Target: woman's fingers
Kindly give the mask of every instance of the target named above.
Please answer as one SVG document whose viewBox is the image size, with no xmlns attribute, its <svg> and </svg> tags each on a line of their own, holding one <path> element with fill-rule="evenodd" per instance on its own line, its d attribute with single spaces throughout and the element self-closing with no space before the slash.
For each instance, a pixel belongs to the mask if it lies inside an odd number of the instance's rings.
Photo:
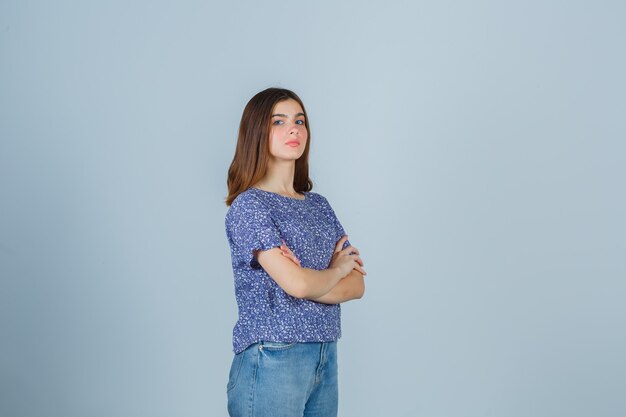
<svg viewBox="0 0 626 417">
<path fill-rule="evenodd" d="M 366 273 L 364 269 L 362 268 L 364 263 L 360 257 L 360 253 L 358 249 L 351 245 L 341 250 L 344 242 L 348 239 L 348 235 L 345 235 L 337 242 L 335 256 L 339 254 L 353 257 L 353 260 L 358 264 L 355 268 L 365 275 Z M 295 263 L 301 267 L 300 261 L 286 244 L 285 240 L 282 238 L 281 253 L 285 256 L 291 259 Z"/>
<path fill-rule="evenodd" d="M 353 253 L 360 254 L 359 250 L 353 246 L 349 246 L 345 248 L 344 251 L 347 251 L 349 253 Z"/>
<path fill-rule="evenodd" d="M 344 243 L 348 238 L 348 235 L 344 235 L 337 241 L 335 249 L 335 252 L 337 252 L 341 251 L 341 249 Z"/>
<path fill-rule="evenodd" d="M 283 238 L 283 243 L 281 246 L 281 251 L 283 255 L 289 258 L 295 263 L 300 266 L 301 265 L 299 260 L 295 255 L 288 247 Z"/>
<path fill-rule="evenodd" d="M 295 260 L 297 260 L 297 258 L 293 252 L 286 246 L 288 245 L 283 244 L 282 246 L 281 244 L 281 248 L 283 255 L 287 256 Z"/>
<path fill-rule="evenodd" d="M 361 258 L 360 259 L 360 254 L 359 250 L 355 247 L 351 245 L 347 246 L 346 248 L 342 249 L 341 248 L 348 237 L 348 235 L 344 235 L 338 242 L 336 247 L 335 256 L 340 255 L 358 255 L 354 260 L 361 266 L 363 266 L 363 262 Z"/>
<path fill-rule="evenodd" d="M 350 254 L 354 253 L 355 254 L 360 255 L 360 254 L 359 250 L 355 247 L 351 245 L 340 251 L 344 254 Z"/>
<path fill-rule="evenodd" d="M 364 275 L 368 275 L 367 274 L 363 267 L 363 263 L 361 259 L 358 255 L 348 255 L 355 257 L 354 259 L 357 264 L 358 265 L 353 268 L 360 272 Z"/>
<path fill-rule="evenodd" d="M 360 255 L 360 254 L 359 250 L 355 247 L 351 245 L 347 246 L 346 248 L 342 249 L 343 245 L 348 238 L 348 235 L 345 235 L 337 242 L 335 250 L 335 255 L 339 254 L 344 255 L 348 255 L 355 254 Z M 359 262 L 361 266 L 362 264 L 362 259 L 361 261 L 359 257 Z"/>
<path fill-rule="evenodd" d="M 348 235 L 343 235 L 339 240 L 336 245 L 334 253 L 342 252 L 345 254 L 349 254 L 352 252 L 359 254 L 359 253 L 358 249 L 351 245 L 343 249 L 342 250 L 343 245 L 348 238 Z"/>
<path fill-rule="evenodd" d="M 300 266 L 301 265 L 299 260 L 293 253 L 285 252 L 287 251 L 282 251 L 282 254 L 290 259 L 295 263 Z"/>
</svg>

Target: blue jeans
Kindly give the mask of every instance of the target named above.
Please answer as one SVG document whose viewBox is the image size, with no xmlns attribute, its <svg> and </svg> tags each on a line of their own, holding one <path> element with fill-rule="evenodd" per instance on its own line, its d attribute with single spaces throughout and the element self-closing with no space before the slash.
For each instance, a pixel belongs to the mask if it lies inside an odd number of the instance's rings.
<svg viewBox="0 0 626 417">
<path fill-rule="evenodd" d="M 234 356 L 231 367 L 227 386 L 228 408 L 229 416 L 234 417 L 332 417 L 337 416 L 338 402 L 337 341 L 332 342 L 306 343 L 261 342 L 250 345 L 246 350 Z"/>
</svg>

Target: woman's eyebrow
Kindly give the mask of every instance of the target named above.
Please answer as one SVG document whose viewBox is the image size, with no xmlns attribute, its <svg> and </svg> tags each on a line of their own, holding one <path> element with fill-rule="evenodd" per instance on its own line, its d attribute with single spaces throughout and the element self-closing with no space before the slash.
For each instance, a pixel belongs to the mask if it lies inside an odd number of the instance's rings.
<svg viewBox="0 0 626 417">
<path fill-rule="evenodd" d="M 274 114 L 270 117 L 289 117 L 285 114 Z M 304 116 L 305 116 L 304 113 L 299 113 L 295 114 L 295 117 Z"/>
</svg>

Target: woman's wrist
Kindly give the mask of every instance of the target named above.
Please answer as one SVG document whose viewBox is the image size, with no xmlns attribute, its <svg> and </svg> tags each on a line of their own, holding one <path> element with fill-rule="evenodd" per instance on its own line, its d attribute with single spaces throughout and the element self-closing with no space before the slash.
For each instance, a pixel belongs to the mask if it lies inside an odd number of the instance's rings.
<svg viewBox="0 0 626 417">
<path fill-rule="evenodd" d="M 338 282 L 346 276 L 340 268 L 336 266 L 332 266 L 334 267 L 327 268 L 332 271 L 332 276 L 336 284 Z"/>
</svg>

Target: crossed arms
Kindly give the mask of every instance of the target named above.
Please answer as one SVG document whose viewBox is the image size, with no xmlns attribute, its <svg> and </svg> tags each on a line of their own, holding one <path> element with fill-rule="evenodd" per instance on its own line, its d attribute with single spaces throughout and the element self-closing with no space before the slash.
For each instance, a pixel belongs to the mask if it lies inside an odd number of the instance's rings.
<svg viewBox="0 0 626 417">
<path fill-rule="evenodd" d="M 354 299 L 362 298 L 365 289 L 363 275 L 359 270 L 353 268 L 347 275 L 339 268 L 332 265 L 327 269 L 319 270 L 301 267 L 299 263 L 283 255 L 279 246 L 263 251 L 255 251 L 255 255 L 259 263 L 270 276 L 285 292 L 297 298 L 302 298 L 326 304 L 337 304 Z"/>
</svg>

